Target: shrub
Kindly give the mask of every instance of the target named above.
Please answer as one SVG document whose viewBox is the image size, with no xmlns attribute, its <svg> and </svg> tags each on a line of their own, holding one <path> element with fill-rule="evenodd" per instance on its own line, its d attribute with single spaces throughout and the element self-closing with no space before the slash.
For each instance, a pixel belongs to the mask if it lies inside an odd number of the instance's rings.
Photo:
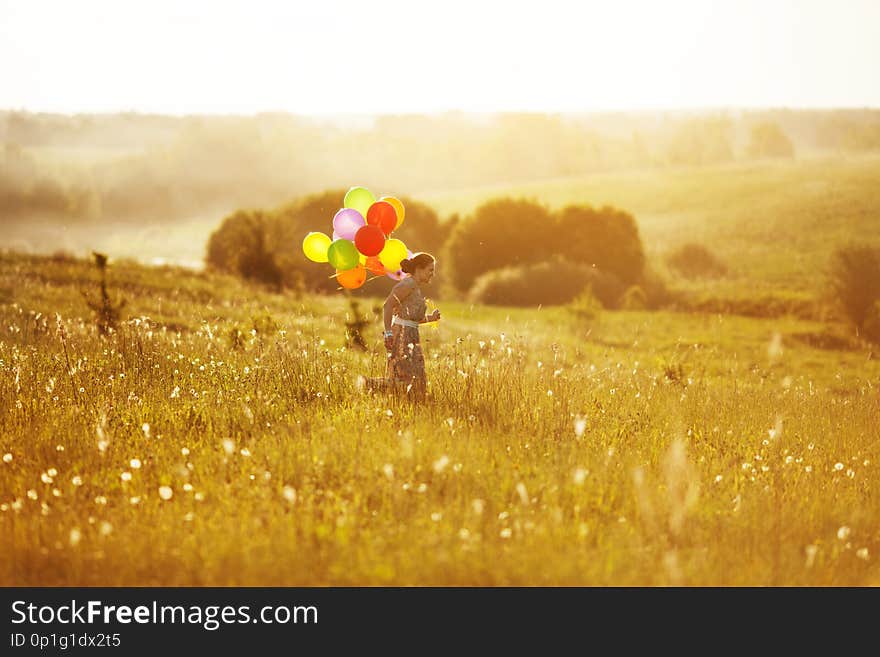
<svg viewBox="0 0 880 657">
<path fill-rule="evenodd" d="M 478 278 L 471 290 L 470 296 L 475 301 L 488 304 L 521 306 L 560 305 L 572 301 L 588 287 L 592 289 L 592 294 L 606 307 L 616 306 L 623 290 L 622 284 L 612 275 L 601 272 L 589 266 L 556 259 L 536 264 L 498 269 L 484 274 Z"/>
<path fill-rule="evenodd" d="M 210 236 L 207 247 L 207 264 L 216 270 L 236 274 L 244 278 L 265 284 L 275 289 L 281 289 L 283 281 L 283 273 L 276 259 L 274 247 L 277 243 L 277 220 L 261 211 L 239 211 L 225 219 L 219 228 Z"/>
<path fill-rule="evenodd" d="M 666 261 L 669 266 L 683 276 L 690 279 L 701 278 L 714 278 L 726 275 L 727 267 L 706 247 L 697 243 L 686 243 L 668 255 Z"/>
<path fill-rule="evenodd" d="M 880 297 L 880 251 L 869 246 L 859 246 L 853 245 L 837 249 L 833 254 L 828 274 L 828 283 L 830 294 L 846 316 L 860 331 L 864 330 L 875 306 Z"/>
<path fill-rule="evenodd" d="M 645 310 L 647 307 L 647 297 L 645 292 L 640 286 L 631 286 L 625 292 L 621 300 L 621 308 L 627 310 Z"/>
<path fill-rule="evenodd" d="M 455 286 L 461 291 L 468 290 L 482 274 L 505 267 L 516 267 L 546 260 L 550 255 L 554 229 L 550 213 L 545 206 L 530 201 L 501 198 L 491 200 L 478 207 L 472 215 L 458 222 L 449 239 L 446 258 L 450 263 Z"/>
<path fill-rule="evenodd" d="M 635 220 L 629 213 L 607 206 L 597 209 L 587 206 L 568 206 L 560 212 L 555 223 L 555 253 L 572 261 L 589 264 L 604 272 L 611 274 L 627 286 L 641 283 L 644 272 L 645 259 L 641 240 Z"/>
<path fill-rule="evenodd" d="M 676 300 L 676 295 L 669 289 L 665 280 L 653 267 L 646 267 L 644 272 L 643 279 L 641 286 L 645 293 L 646 297 L 646 307 L 649 309 L 658 309 L 672 304 Z"/>
<path fill-rule="evenodd" d="M 598 319 L 601 315 L 603 309 L 602 305 L 592 292 L 591 288 L 587 287 L 573 300 L 569 303 L 568 308 L 569 312 L 579 321 L 592 322 Z"/>
<path fill-rule="evenodd" d="M 861 334 L 865 339 L 876 344 L 880 344 L 880 301 L 876 301 L 870 310 L 862 327 Z"/>
<path fill-rule="evenodd" d="M 762 122 L 756 124 L 752 127 L 748 149 L 749 156 L 759 158 L 775 158 L 782 157 L 791 158 L 794 154 L 794 148 L 792 142 L 778 124 L 771 122 Z"/>
</svg>

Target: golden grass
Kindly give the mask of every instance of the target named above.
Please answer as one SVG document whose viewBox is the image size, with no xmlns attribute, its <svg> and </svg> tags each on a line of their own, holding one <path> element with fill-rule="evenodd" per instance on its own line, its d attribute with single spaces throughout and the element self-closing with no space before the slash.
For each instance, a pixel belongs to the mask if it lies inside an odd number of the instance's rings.
<svg viewBox="0 0 880 657">
<path fill-rule="evenodd" d="M 867 351 L 816 350 L 791 336 L 824 330 L 821 325 L 792 319 L 768 320 L 665 313 L 606 313 L 594 324 L 580 324 L 562 309 L 514 310 L 444 303 L 440 329 L 423 329 L 431 397 L 422 405 L 359 391 L 356 377 L 382 372 L 377 330 L 370 355 L 343 348 L 343 297 L 300 299 L 252 291 L 227 278 L 123 265 L 112 271 L 111 283 L 126 293 L 130 320 L 111 339 L 98 338 L 75 287 L 92 276 L 86 265 L 7 256 L 0 259 L 0 583 L 4 585 L 666 585 L 880 585 L 880 506 L 877 471 L 880 460 L 880 363 Z M 250 317 L 271 314 L 282 331 L 250 332 Z M 233 350 L 227 337 L 232 327 L 245 329 L 245 348 Z"/>
</svg>

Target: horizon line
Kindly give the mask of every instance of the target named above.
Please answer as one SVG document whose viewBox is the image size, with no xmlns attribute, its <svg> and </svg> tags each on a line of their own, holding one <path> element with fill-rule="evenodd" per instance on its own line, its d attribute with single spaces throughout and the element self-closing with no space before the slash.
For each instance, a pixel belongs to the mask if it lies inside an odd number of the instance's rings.
<svg viewBox="0 0 880 657">
<path fill-rule="evenodd" d="M 66 111 L 17 107 L 0 107 L 0 114 L 24 114 L 63 116 L 73 118 L 80 116 L 108 116 L 121 115 L 158 116 L 176 118 L 208 117 L 227 118 L 253 118 L 270 115 L 282 115 L 311 118 L 368 118 L 392 116 L 432 116 L 456 114 L 460 115 L 489 116 L 511 114 L 544 115 L 597 115 L 620 114 L 696 114 L 716 112 L 765 112 L 769 111 L 806 112 L 869 111 L 880 111 L 880 105 L 799 106 L 785 105 L 708 105 L 691 107 L 675 106 L 648 108 L 602 108 L 568 109 L 519 109 L 473 110 L 454 108 L 427 110 L 373 111 L 357 112 L 301 112 L 285 109 L 269 109 L 247 112 L 228 112 L 214 111 L 192 112 L 168 112 L 134 109 Z"/>
</svg>

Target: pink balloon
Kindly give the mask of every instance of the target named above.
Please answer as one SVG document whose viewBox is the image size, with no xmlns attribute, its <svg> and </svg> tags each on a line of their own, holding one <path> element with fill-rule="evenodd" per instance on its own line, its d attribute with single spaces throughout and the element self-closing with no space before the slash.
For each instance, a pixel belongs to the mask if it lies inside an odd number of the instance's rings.
<svg viewBox="0 0 880 657">
<path fill-rule="evenodd" d="M 334 231 L 340 238 L 354 241 L 355 235 L 360 228 L 367 224 L 360 212 L 351 208 L 343 208 L 338 211 L 333 219 L 333 225 Z"/>
</svg>

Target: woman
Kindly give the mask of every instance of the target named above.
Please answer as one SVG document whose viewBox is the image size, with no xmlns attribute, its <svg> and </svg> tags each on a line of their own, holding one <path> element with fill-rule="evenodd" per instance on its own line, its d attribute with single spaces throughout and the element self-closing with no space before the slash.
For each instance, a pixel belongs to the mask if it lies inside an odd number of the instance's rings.
<svg viewBox="0 0 880 657">
<path fill-rule="evenodd" d="M 383 379 L 369 379 L 366 386 L 370 389 L 398 389 L 417 396 L 424 396 L 426 389 L 425 363 L 420 343 L 419 324 L 440 320 L 440 311 L 436 310 L 426 317 L 426 304 L 421 287 L 432 280 L 435 270 L 435 258 L 427 253 L 418 253 L 411 259 L 401 261 L 401 270 L 410 275 L 395 285 L 384 304 L 384 342 L 388 353 L 387 376 Z"/>
</svg>

